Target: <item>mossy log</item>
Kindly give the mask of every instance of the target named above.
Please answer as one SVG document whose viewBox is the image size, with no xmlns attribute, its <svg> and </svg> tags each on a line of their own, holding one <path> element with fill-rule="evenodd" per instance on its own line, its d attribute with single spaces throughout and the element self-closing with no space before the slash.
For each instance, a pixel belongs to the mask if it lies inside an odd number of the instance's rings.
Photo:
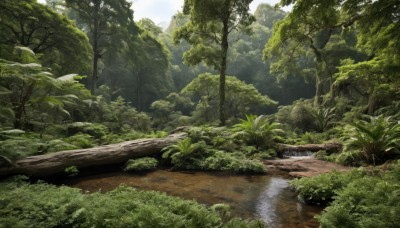
<svg viewBox="0 0 400 228">
<path fill-rule="evenodd" d="M 279 144 L 278 147 L 278 151 L 283 152 L 287 151 L 292 152 L 303 152 L 308 151 L 315 152 L 323 150 L 328 152 L 329 153 L 337 152 L 341 150 L 343 146 L 342 144 L 335 142 L 327 142 L 329 143 L 319 144 L 311 144 L 299 145 Z"/>
<path fill-rule="evenodd" d="M 17 174 L 21 174 L 35 177 L 46 176 L 62 173 L 68 167 L 75 166 L 79 169 L 88 167 L 123 163 L 129 159 L 143 157 L 157 154 L 161 152 L 162 148 L 171 145 L 187 136 L 187 133 L 178 133 L 172 134 L 164 138 L 157 138 L 133 140 L 120 143 L 85 149 L 63 151 L 42 155 L 25 157 L 14 161 L 10 166 L 4 167 L 0 167 L 0 176 L 5 176 Z"/>
</svg>

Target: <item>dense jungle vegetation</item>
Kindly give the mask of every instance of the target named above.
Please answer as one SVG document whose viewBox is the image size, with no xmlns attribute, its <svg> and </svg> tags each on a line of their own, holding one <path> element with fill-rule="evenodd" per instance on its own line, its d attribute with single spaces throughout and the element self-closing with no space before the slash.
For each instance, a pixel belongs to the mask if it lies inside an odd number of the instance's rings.
<svg viewBox="0 0 400 228">
<path fill-rule="evenodd" d="M 276 7 L 261 3 L 253 15 L 249 9 L 250 0 L 185 0 L 181 12 L 176 13 L 165 31 L 149 19 L 134 20 L 134 13 L 129 0 L 46 0 L 46 5 L 33 0 L 1 0 L 0 5 L 0 169 L 11 168 L 18 159 L 68 150 L 89 148 L 143 138 L 162 138 L 178 127 L 185 126 L 188 137 L 163 149 L 160 156 L 127 160 L 123 168 L 126 172 L 143 172 L 166 166 L 176 170 L 224 171 L 231 173 L 268 173 L 262 160 L 283 157 L 278 145 L 335 142 L 344 145 L 340 151 L 319 151 L 314 154 L 315 158 L 356 168 L 347 173 L 334 172 L 290 182 L 305 203 L 326 205 L 325 210 L 318 217 L 321 227 L 395 227 L 399 225 L 400 201 L 400 10 L 400 0 L 282 0 Z M 86 194 L 77 189 L 56 186 L 22 176 L 3 177 L 0 183 L 0 227 L 261 227 L 260 221 L 247 221 L 230 216 L 227 205 L 205 206 L 195 202 L 174 198 L 163 193 L 140 191 L 124 186 L 107 193 Z M 78 167 L 70 166 L 65 169 L 65 176 L 79 174 Z M 285 12 L 280 8 L 291 5 L 291 11 Z"/>
</svg>

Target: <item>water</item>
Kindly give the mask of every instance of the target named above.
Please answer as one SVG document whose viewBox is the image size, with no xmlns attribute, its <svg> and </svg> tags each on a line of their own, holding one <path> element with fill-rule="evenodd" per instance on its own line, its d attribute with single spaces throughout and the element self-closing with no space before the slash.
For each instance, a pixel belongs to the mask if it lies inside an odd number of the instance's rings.
<svg viewBox="0 0 400 228">
<path fill-rule="evenodd" d="M 167 170 L 158 170 L 150 173 L 140 175 L 121 172 L 111 172 L 104 174 L 94 174 L 67 180 L 64 184 L 73 187 L 81 188 L 85 191 L 94 192 L 99 191 L 104 192 L 112 190 L 122 184 L 145 190 L 154 190 L 163 192 L 186 199 L 195 200 L 200 203 L 211 205 L 218 203 L 224 203 L 230 205 L 232 214 L 244 218 L 257 218 L 262 220 L 271 227 L 319 227 L 313 216 L 320 212 L 322 208 L 309 206 L 301 204 L 297 201 L 295 193 L 288 186 L 288 178 L 281 175 L 232 175 L 202 172 L 171 172 Z"/>
<path fill-rule="evenodd" d="M 288 157 L 302 158 L 306 159 L 312 157 L 313 153 L 314 152 L 308 151 L 285 151 L 283 154 L 283 156 Z"/>
</svg>

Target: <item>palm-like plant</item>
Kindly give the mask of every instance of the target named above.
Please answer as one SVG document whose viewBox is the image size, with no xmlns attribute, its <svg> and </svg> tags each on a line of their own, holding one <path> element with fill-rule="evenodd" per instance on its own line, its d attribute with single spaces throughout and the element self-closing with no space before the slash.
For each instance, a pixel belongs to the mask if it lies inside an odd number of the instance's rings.
<svg viewBox="0 0 400 228">
<path fill-rule="evenodd" d="M 400 122 L 391 121 L 391 117 L 377 116 L 379 117 L 369 117 L 371 121 L 360 121 L 352 123 L 349 131 L 347 132 L 349 137 L 345 142 L 345 151 L 356 151 L 366 162 L 371 163 L 382 162 L 389 157 L 399 152 L 400 144 Z"/>
<path fill-rule="evenodd" d="M 188 137 L 175 144 L 167 147 L 162 150 L 165 151 L 162 156 L 164 158 L 170 158 L 172 163 L 175 167 L 189 169 L 199 168 L 199 163 L 204 156 L 206 156 L 205 145 L 203 141 L 195 143 L 192 143 L 191 139 Z"/>
<path fill-rule="evenodd" d="M 327 130 L 334 125 L 334 121 L 335 113 L 334 114 L 335 108 L 327 108 L 319 107 L 321 108 L 311 110 L 311 114 L 314 118 L 314 123 L 317 131 L 322 132 L 326 131 Z"/>
<path fill-rule="evenodd" d="M 281 124 L 276 122 L 271 122 L 267 117 L 263 115 L 259 116 L 251 115 L 246 115 L 246 119 L 240 120 L 240 123 L 235 125 L 234 128 L 239 136 L 243 138 L 248 144 L 253 145 L 259 148 L 263 146 L 272 146 L 275 144 L 275 140 L 279 137 L 279 134 L 283 134 L 285 132 L 281 128 Z"/>
</svg>

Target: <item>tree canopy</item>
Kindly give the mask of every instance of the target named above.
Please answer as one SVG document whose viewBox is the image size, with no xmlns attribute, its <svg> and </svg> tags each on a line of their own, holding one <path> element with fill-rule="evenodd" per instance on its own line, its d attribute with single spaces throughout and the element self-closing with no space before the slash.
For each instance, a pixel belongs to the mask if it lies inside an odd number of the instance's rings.
<svg viewBox="0 0 400 228">
<path fill-rule="evenodd" d="M 14 46 L 21 46 L 28 47 L 39 56 L 39 58 L 43 65 L 51 68 L 53 73 L 60 75 L 70 73 L 89 74 L 91 71 L 90 62 L 92 57 L 92 53 L 88 39 L 86 35 L 76 27 L 74 23 L 66 17 L 56 12 L 45 5 L 37 3 L 36 0 L 23 0 L 19 1 L 5 0 L 0 2 L 0 58 L 10 59 L 14 50 Z"/>
<path fill-rule="evenodd" d="M 190 21 L 178 29 L 174 34 L 174 39 L 177 43 L 183 38 L 192 45 L 191 49 L 185 53 L 183 57 L 185 62 L 191 65 L 195 65 L 202 62 L 218 70 L 220 74 L 219 93 L 219 117 L 221 125 L 225 125 L 225 116 L 224 111 L 225 107 L 225 81 L 227 65 L 227 58 L 229 46 L 229 42 L 228 37 L 231 32 L 240 28 L 245 29 L 254 21 L 254 17 L 249 12 L 249 5 L 252 0 L 226 0 L 222 1 L 216 0 L 209 0 L 205 1 L 195 0 L 185 0 L 184 9 L 184 13 L 190 14 Z"/>
</svg>

